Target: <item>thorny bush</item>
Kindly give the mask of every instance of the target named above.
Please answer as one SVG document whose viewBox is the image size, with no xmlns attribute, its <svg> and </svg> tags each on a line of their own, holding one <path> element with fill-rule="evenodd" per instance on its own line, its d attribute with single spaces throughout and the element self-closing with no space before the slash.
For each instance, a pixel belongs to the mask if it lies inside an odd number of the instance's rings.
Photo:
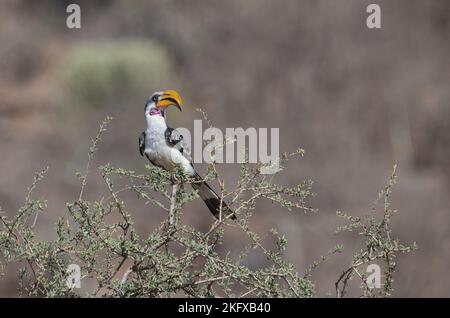
<svg viewBox="0 0 450 318">
<path fill-rule="evenodd" d="M 273 176 L 260 174 L 261 165 L 242 164 L 238 184 L 233 190 L 226 189 L 215 164 L 210 164 L 205 179 L 219 183 L 221 200 L 227 201 L 238 217 L 236 222 L 224 217 L 213 222 L 206 233 L 180 222 L 183 206 L 199 197 L 190 187 L 182 186 L 193 181 L 178 173 L 180 184 L 172 185 L 169 173 L 157 167 L 147 165 L 145 175 L 106 164 L 98 168 L 109 195 L 96 201 L 86 201 L 84 194 L 93 157 L 111 117 L 103 121 L 90 149 L 86 171 L 78 175 L 81 182 L 81 190 L 75 201 L 67 204 L 68 214 L 56 221 L 56 239 L 51 241 L 38 240 L 35 233 L 38 217 L 46 208 L 46 200 L 33 198 L 33 192 L 48 169 L 37 173 L 22 206 L 14 216 L 9 217 L 0 209 L 0 271 L 12 264 L 19 264 L 20 291 L 22 296 L 43 297 L 169 297 L 177 296 L 200 297 L 314 297 L 315 293 L 311 273 L 331 255 L 342 250 L 339 244 L 301 274 L 283 256 L 288 240 L 275 229 L 267 229 L 267 235 L 260 235 L 250 229 L 257 200 L 268 200 L 288 210 L 316 212 L 305 203 L 312 194 L 310 179 L 293 186 L 283 186 L 273 182 Z M 360 279 L 362 296 L 388 296 L 392 290 L 393 275 L 396 268 L 395 258 L 398 252 L 411 252 L 416 245 L 406 246 L 393 237 L 390 227 L 391 217 L 395 211 L 391 209 L 388 200 L 396 179 L 395 168 L 388 185 L 380 194 L 379 200 L 383 200 L 382 218 L 378 221 L 375 209 L 367 218 L 357 218 L 338 213 L 350 223 L 337 230 L 357 230 L 362 240 L 362 246 L 336 283 L 336 297 L 343 297 L 351 278 L 355 276 Z M 147 203 L 167 212 L 168 217 L 146 237 L 140 237 L 135 229 L 132 212 L 128 210 L 120 196 L 127 191 L 134 192 Z M 243 250 L 220 254 L 217 247 L 223 243 L 225 233 L 229 228 L 238 229 L 246 235 L 248 243 Z M 374 289 L 367 285 L 364 267 L 375 261 L 383 262 L 385 266 L 383 289 Z M 80 292 L 69 279 L 74 273 L 68 270 L 70 264 L 78 264 L 81 271 L 81 281 L 90 280 L 93 289 Z M 243 264 L 250 251 L 257 249 L 267 258 L 267 263 L 253 270 Z M 281 166 L 288 160 L 304 154 L 302 149 L 290 154 L 283 154 L 280 159 Z M 115 183 L 119 179 L 128 181 L 126 185 L 116 189 Z M 269 239 L 273 248 L 266 247 Z"/>
</svg>

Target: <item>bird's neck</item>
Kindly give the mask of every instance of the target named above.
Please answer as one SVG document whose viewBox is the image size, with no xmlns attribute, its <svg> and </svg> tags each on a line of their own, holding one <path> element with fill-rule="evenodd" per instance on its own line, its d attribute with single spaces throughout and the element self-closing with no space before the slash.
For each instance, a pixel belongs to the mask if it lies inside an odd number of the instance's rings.
<svg viewBox="0 0 450 318">
<path fill-rule="evenodd" d="M 167 125 L 165 119 L 162 115 L 147 115 L 146 117 L 147 129 L 160 129 L 164 131 L 167 129 Z"/>
</svg>

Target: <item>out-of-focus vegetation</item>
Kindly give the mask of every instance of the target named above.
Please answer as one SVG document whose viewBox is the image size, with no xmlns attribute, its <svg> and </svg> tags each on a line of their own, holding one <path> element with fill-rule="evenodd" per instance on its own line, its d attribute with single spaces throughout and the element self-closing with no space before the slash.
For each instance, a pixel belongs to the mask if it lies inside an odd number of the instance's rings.
<svg viewBox="0 0 450 318">
<path fill-rule="evenodd" d="M 60 86 L 65 92 L 64 96 L 65 100 L 78 106 L 104 106 L 110 104 L 122 96 L 144 96 L 164 85 L 170 72 L 170 61 L 164 49 L 160 46 L 147 40 L 125 40 L 110 42 L 81 44 L 70 51 L 60 66 L 62 69 Z"/>
</svg>

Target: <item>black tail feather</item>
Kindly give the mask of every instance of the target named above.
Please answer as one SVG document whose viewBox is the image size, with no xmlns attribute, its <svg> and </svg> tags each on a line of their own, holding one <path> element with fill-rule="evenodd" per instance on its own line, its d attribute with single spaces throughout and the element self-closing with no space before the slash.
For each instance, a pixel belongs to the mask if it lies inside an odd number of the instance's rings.
<svg viewBox="0 0 450 318">
<path fill-rule="evenodd" d="M 222 206 L 221 204 L 221 200 L 217 193 L 209 186 L 207 182 L 201 180 L 203 180 L 197 173 L 194 179 L 198 182 L 192 184 L 193 188 L 198 191 L 199 195 L 205 203 L 213 215 L 218 219 L 220 218 L 220 211 L 222 211 L 222 216 L 225 217 L 231 215 L 229 218 L 233 220 L 236 220 L 234 213 L 230 207 L 222 200 Z"/>
</svg>

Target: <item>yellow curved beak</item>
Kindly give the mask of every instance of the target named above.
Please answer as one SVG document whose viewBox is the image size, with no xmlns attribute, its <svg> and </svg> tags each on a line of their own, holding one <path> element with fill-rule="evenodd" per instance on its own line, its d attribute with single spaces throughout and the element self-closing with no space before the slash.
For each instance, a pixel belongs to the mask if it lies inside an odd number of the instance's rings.
<svg viewBox="0 0 450 318">
<path fill-rule="evenodd" d="M 163 93 L 160 97 L 158 102 L 156 103 L 156 107 L 163 107 L 176 106 L 181 112 L 182 101 L 180 95 L 174 90 L 167 90 L 163 92 Z"/>
</svg>

